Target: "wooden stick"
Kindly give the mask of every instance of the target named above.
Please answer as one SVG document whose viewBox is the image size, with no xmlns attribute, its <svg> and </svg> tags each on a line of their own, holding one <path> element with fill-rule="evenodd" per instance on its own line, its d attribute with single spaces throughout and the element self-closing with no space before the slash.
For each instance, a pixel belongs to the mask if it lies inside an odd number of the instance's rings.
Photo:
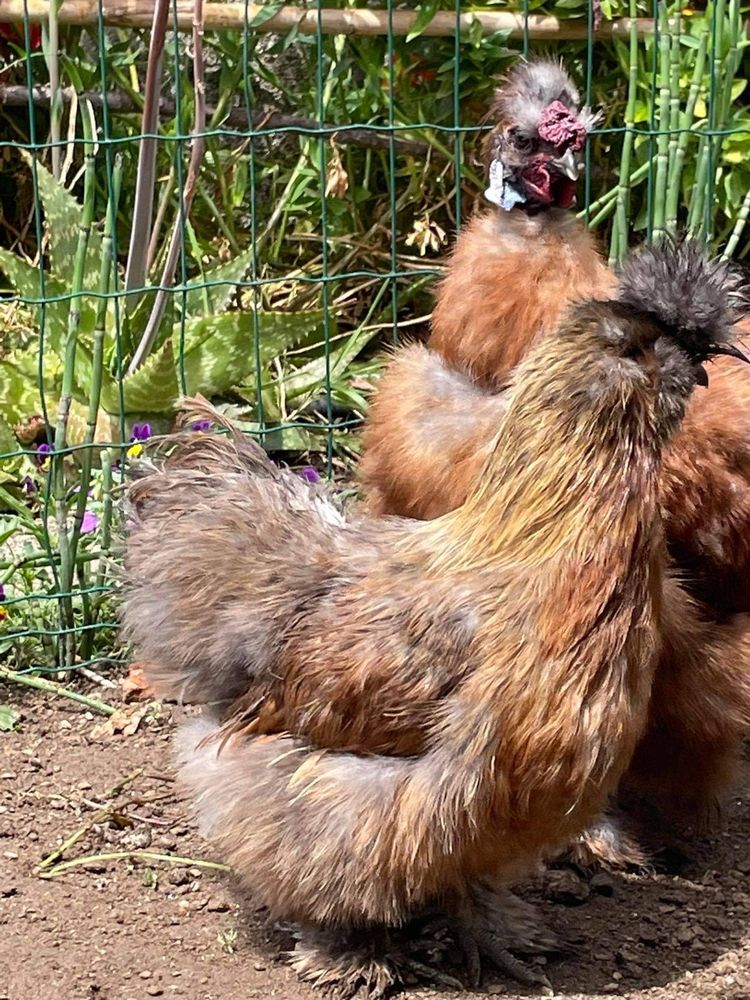
<svg viewBox="0 0 750 1000">
<path fill-rule="evenodd" d="M 352 9 L 324 9 L 320 11 L 289 6 L 282 7 L 269 17 L 265 16 L 272 7 L 250 2 L 247 6 L 247 16 L 251 31 L 263 33 L 285 33 L 294 28 L 302 34 L 315 35 L 318 30 L 318 17 L 322 33 L 367 36 L 388 34 L 388 12 L 384 10 Z M 97 23 L 100 1 L 105 25 L 149 28 L 153 15 L 153 0 L 62 0 L 58 15 L 58 23 L 85 26 Z M 567 20 L 543 15 L 533 15 L 528 18 L 528 35 L 530 39 L 559 40 L 587 39 L 588 24 L 585 18 Z M 524 32 L 524 15 L 503 11 L 479 11 L 459 15 L 459 30 L 466 33 L 477 21 L 485 34 L 509 30 L 511 37 L 521 37 Z M 206 30 L 225 31 L 244 30 L 246 7 L 243 2 L 206 3 L 204 25 Z M 42 23 L 48 18 L 49 0 L 3 0 L 0 4 L 0 23 L 23 22 L 25 6 L 31 23 Z M 422 31 L 425 36 L 454 36 L 458 19 L 451 11 L 438 11 Z M 628 37 L 631 23 L 629 17 L 604 22 L 594 33 L 597 38 Z M 418 16 L 415 10 L 394 10 L 392 14 L 393 34 L 403 36 L 410 32 Z M 179 30 L 187 32 L 192 30 L 194 4 L 187 0 L 177 0 L 177 18 Z M 653 18 L 639 18 L 636 22 L 638 36 L 652 34 L 654 30 Z"/>
</svg>

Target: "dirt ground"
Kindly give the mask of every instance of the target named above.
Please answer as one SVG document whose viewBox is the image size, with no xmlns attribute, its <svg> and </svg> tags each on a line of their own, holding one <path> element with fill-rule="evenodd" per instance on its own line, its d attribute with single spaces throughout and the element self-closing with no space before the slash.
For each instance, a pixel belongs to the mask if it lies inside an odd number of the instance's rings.
<svg viewBox="0 0 750 1000">
<path fill-rule="evenodd" d="M 240 892 L 228 874 L 201 866 L 215 857 L 193 830 L 170 764 L 171 712 L 144 717 L 134 735 L 101 733 L 101 719 L 65 700 L 52 700 L 17 688 L 2 693 L 23 715 L 17 731 L 0 733 L 0 1000 L 140 1000 L 151 997 L 228 1000 L 276 997 L 285 1000 L 312 1000 L 316 993 L 299 982 L 283 962 L 282 952 L 292 944 L 287 933 L 268 927 L 248 896 Z M 573 953 L 548 965 L 555 995 L 575 1000 L 617 997 L 669 1000 L 750 1000 L 750 766 L 727 812 L 725 833 L 691 846 L 691 861 L 680 875 L 630 876 L 585 883 L 574 876 L 569 896 L 586 897 L 577 906 L 546 899 L 543 886 L 528 890 L 552 926 L 578 942 Z M 39 861 L 83 827 L 87 831 L 63 853 L 65 860 L 138 850 L 192 860 L 158 860 L 132 856 L 94 860 L 45 880 L 38 875 Z M 523 998 L 535 994 L 490 972 L 483 993 Z M 404 999 L 447 1000 L 460 994 L 414 985 Z"/>
</svg>

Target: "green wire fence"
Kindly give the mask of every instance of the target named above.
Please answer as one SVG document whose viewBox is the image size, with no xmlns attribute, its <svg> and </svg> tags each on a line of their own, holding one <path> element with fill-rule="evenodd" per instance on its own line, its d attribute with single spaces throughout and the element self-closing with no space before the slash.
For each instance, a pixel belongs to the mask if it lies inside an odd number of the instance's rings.
<svg viewBox="0 0 750 1000">
<path fill-rule="evenodd" d="M 201 391 L 308 478 L 327 474 L 348 481 L 369 390 L 383 364 L 382 345 L 427 331 L 433 283 L 456 230 L 479 204 L 484 184 L 476 150 L 495 79 L 519 52 L 559 53 L 603 118 L 588 144 L 580 211 L 616 264 L 632 240 L 686 226 L 739 259 L 747 256 L 750 203 L 750 121 L 744 9 L 738 0 L 682 5 L 636 0 L 528 0 L 518 9 L 491 2 L 476 10 L 456 0 L 370 7 L 133 0 L 115 7 L 91 0 L 3 0 L 0 10 L 0 394 L 0 666 L 22 672 L 81 669 L 120 658 L 112 593 L 117 586 L 120 491 L 126 465 L 148 437 L 169 431 L 178 395 Z"/>
</svg>

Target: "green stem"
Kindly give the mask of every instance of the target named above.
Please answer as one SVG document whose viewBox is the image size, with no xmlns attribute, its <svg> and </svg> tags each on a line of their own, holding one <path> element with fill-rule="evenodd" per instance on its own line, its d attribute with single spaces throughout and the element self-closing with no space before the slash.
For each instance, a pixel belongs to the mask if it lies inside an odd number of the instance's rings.
<svg viewBox="0 0 750 1000">
<path fill-rule="evenodd" d="M 671 201 L 671 183 L 680 135 L 680 37 L 681 19 L 677 18 L 677 35 L 672 40 L 671 48 L 670 77 L 669 85 L 670 93 L 670 105 L 669 124 L 670 132 L 668 146 L 668 162 L 666 190 L 665 225 L 668 231 L 673 232 L 676 224 L 676 220 L 671 219 L 669 209 Z"/>
<path fill-rule="evenodd" d="M 102 553 L 108 553 L 111 545 L 111 525 L 113 504 L 112 499 L 112 489 L 113 485 L 111 456 L 109 450 L 103 450 L 100 457 L 102 473 L 102 514 L 100 526 L 100 544 Z M 105 559 L 101 559 L 97 570 L 96 587 L 100 589 L 104 584 L 107 566 Z"/>
<path fill-rule="evenodd" d="M 589 213 L 598 211 L 604 208 L 609 209 L 608 213 L 615 207 L 619 190 L 619 186 L 615 186 L 601 196 L 590 204 L 588 209 Z M 628 186 L 631 188 L 636 184 L 641 182 L 648 175 L 649 163 L 642 164 L 633 171 L 628 180 Z M 584 219 L 586 214 L 585 210 L 578 212 L 576 217 L 580 219 Z M 593 219 L 589 224 L 590 228 L 593 228 Z"/>
<path fill-rule="evenodd" d="M 39 690 L 74 701 L 104 715 L 111 716 L 117 710 L 112 706 L 97 700 L 70 690 L 54 682 L 28 674 L 21 674 L 0 666 L 0 679 L 10 683 L 14 683 Z"/>
<path fill-rule="evenodd" d="M 59 180 L 61 169 L 61 124 L 63 105 L 59 82 L 59 25 L 58 16 L 60 4 L 58 0 L 52 0 L 49 4 L 47 27 L 47 50 L 45 55 L 48 69 L 50 92 L 50 139 L 52 144 L 51 151 L 51 164 L 53 177 Z"/>
<path fill-rule="evenodd" d="M 676 227 L 681 188 L 682 177 L 688 144 L 691 137 L 694 133 L 690 131 L 695 118 L 695 109 L 702 85 L 708 48 L 709 28 L 707 22 L 701 31 L 694 68 L 685 109 L 683 128 L 679 135 L 673 161 L 670 166 L 667 200 L 667 225 L 671 230 Z"/>
<path fill-rule="evenodd" d="M 708 171 L 710 148 L 709 137 L 703 135 L 699 144 L 698 163 L 689 207 L 688 230 L 693 235 L 701 234 L 703 228 L 703 209 L 706 191 L 706 182 Z"/>
<path fill-rule="evenodd" d="M 615 191 L 615 219 L 612 231 L 609 261 L 611 267 L 622 260 L 627 250 L 628 234 L 628 211 L 632 181 L 631 174 L 631 161 L 635 135 L 634 130 L 638 79 L 638 38 L 636 25 L 637 5 L 636 0 L 630 0 L 629 11 L 631 20 L 629 54 L 628 98 L 625 115 L 626 131 L 623 138 L 618 185 Z M 590 225 L 598 224 L 598 216 L 596 222 L 592 218 Z"/>
<path fill-rule="evenodd" d="M 60 557 L 60 588 L 62 592 L 60 607 L 64 628 L 73 629 L 73 609 L 70 593 L 73 576 L 73 564 L 67 523 L 68 517 L 66 495 L 64 450 L 67 445 L 67 428 L 75 380 L 75 368 L 86 258 L 94 211 L 95 181 L 95 168 L 92 139 L 87 115 L 83 115 L 85 138 L 85 162 L 83 207 L 74 262 L 60 398 L 55 433 L 52 461 L 52 493 L 54 498 Z M 61 665 L 72 665 L 75 649 L 74 633 L 70 630 L 64 637 Z"/>
<path fill-rule="evenodd" d="M 99 280 L 99 291 L 101 296 L 98 300 L 94 333 L 92 359 L 92 381 L 90 386 L 86 433 L 82 447 L 80 482 L 71 541 L 71 560 L 75 563 L 82 523 L 86 508 L 91 477 L 92 459 L 92 450 L 99 414 L 104 358 L 104 345 L 113 255 L 113 236 L 122 176 L 122 157 L 118 154 L 115 160 L 112 178 L 112 188 L 108 202 L 102 241 L 102 253 Z"/>
<path fill-rule="evenodd" d="M 722 257 L 727 260 L 734 255 L 745 228 L 750 212 L 750 188 L 744 197 L 740 211 L 738 215 L 731 234 Z"/>
<path fill-rule="evenodd" d="M 670 83 L 671 73 L 671 50 L 669 24 L 665 3 L 659 3 L 659 113 L 658 117 L 659 133 L 657 142 L 656 173 L 654 188 L 652 237 L 655 241 L 665 233 L 666 206 L 670 138 L 669 133 L 671 113 L 670 103 L 671 99 Z"/>
</svg>

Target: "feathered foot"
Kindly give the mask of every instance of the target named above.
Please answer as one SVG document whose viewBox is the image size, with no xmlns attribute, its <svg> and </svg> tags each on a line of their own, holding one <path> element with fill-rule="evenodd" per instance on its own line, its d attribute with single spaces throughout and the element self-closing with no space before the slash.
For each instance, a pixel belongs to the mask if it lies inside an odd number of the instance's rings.
<svg viewBox="0 0 750 1000">
<path fill-rule="evenodd" d="M 619 818 L 609 815 L 603 817 L 589 828 L 567 849 L 566 856 L 571 862 L 586 870 L 594 870 L 599 867 L 611 870 L 649 869 L 648 855 L 639 843 L 635 836 L 630 833 Z"/>
<path fill-rule="evenodd" d="M 544 973 L 517 957 L 516 952 L 527 955 L 557 953 L 563 949 L 555 934 L 546 927 L 534 907 L 523 901 L 506 889 L 479 883 L 472 886 L 470 896 L 455 921 L 457 942 L 464 952 L 470 986 L 475 987 L 480 984 L 483 959 L 491 962 L 500 970 L 523 984 L 550 986 L 550 982 Z"/>
<path fill-rule="evenodd" d="M 300 978 L 339 1000 L 346 1000 L 358 994 L 373 1000 L 379 1000 L 398 990 L 411 978 L 431 982 L 450 990 L 463 990 L 463 983 L 440 970 L 419 962 L 396 943 L 388 929 L 378 928 L 346 932 L 313 928 L 303 928 L 297 931 L 298 942 L 290 957 L 290 963 Z"/>
</svg>

